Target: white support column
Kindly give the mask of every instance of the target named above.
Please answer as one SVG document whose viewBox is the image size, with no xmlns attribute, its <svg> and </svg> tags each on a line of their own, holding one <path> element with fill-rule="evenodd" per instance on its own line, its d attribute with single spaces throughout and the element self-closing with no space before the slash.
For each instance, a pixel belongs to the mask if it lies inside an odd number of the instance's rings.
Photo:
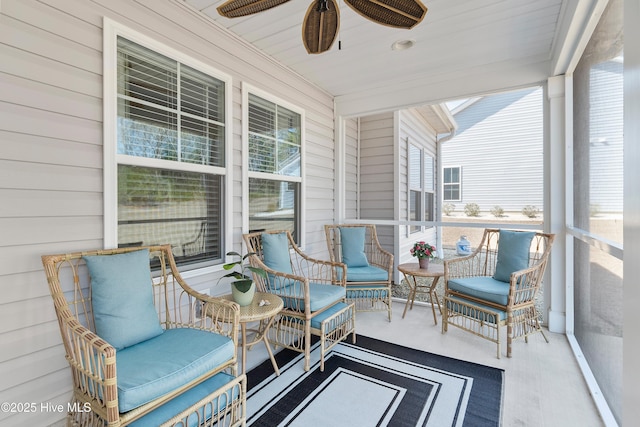
<svg viewBox="0 0 640 427">
<path fill-rule="evenodd" d="M 562 333 L 566 332 L 566 309 L 567 293 L 571 288 L 566 279 L 566 254 L 567 246 L 566 237 L 567 189 L 566 172 L 567 150 L 571 145 L 571 125 L 567 126 L 566 120 L 571 117 L 571 113 L 566 110 L 565 75 L 549 77 L 547 88 L 548 110 L 548 137 L 545 141 L 545 222 L 547 231 L 556 234 L 546 275 L 545 300 L 549 306 L 548 317 L 548 327 L 551 332 Z"/>
</svg>

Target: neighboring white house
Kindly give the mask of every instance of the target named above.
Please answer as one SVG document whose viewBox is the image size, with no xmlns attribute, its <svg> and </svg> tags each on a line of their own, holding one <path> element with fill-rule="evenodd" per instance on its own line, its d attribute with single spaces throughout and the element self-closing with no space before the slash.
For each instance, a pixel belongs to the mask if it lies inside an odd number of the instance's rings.
<svg viewBox="0 0 640 427">
<path fill-rule="evenodd" d="M 454 107 L 452 113 L 458 126 L 456 136 L 442 145 L 443 189 L 443 203 L 454 204 L 456 213 L 462 213 L 466 204 L 477 203 L 483 215 L 489 215 L 490 210 L 496 206 L 502 207 L 505 212 L 521 212 L 524 206 L 531 205 L 543 211 L 543 152 L 544 130 L 543 91 L 541 86 L 472 99 Z M 623 110 L 622 99 L 623 81 L 622 77 L 623 65 L 620 61 L 609 61 L 596 66 L 590 73 L 590 93 L 583 95 L 591 98 L 588 104 L 594 106 L 590 114 L 593 118 L 589 134 L 582 136 L 589 139 L 591 148 L 583 160 L 591 172 L 589 186 L 584 193 L 589 195 L 589 200 L 584 203 L 591 206 L 592 213 L 622 213 L 623 171 L 617 166 L 622 164 L 623 148 Z M 580 163 L 573 166 L 579 169 Z M 610 100 L 620 101 L 613 104 Z"/>
<path fill-rule="evenodd" d="M 505 212 L 520 212 L 524 206 L 531 205 L 543 210 L 543 140 L 544 136 L 542 88 L 536 87 L 473 99 L 454 108 L 452 112 L 458 126 L 456 136 L 442 144 L 443 190 L 443 203 L 454 204 L 457 215 L 463 212 L 466 204 L 477 203 L 483 216 L 496 206 L 502 207 Z"/>
</svg>

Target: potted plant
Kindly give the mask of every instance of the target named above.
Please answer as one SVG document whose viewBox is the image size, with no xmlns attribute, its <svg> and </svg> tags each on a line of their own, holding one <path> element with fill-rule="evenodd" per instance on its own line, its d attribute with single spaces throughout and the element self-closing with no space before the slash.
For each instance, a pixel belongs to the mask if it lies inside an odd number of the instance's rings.
<svg viewBox="0 0 640 427">
<path fill-rule="evenodd" d="M 420 242 L 415 242 L 413 246 L 410 250 L 411 255 L 418 258 L 419 264 L 421 269 L 428 269 L 429 264 L 429 260 L 436 257 L 436 247 L 427 243 L 423 241 L 418 241 Z"/>
<path fill-rule="evenodd" d="M 231 282 L 232 295 L 235 302 L 242 306 L 246 306 L 252 303 L 255 292 L 255 285 L 251 272 L 266 278 L 266 273 L 262 268 L 250 266 L 246 259 L 255 253 L 248 253 L 243 255 L 234 251 L 227 253 L 227 256 L 237 257 L 237 260 L 223 265 L 224 270 L 232 270 L 218 280 L 220 280 L 225 277 L 232 277 L 236 279 Z"/>
</svg>

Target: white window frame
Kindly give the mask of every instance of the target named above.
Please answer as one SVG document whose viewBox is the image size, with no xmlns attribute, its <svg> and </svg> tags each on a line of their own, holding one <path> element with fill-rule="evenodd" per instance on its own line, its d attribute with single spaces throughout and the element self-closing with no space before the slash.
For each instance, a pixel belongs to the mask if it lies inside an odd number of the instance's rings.
<svg viewBox="0 0 640 427">
<path fill-rule="evenodd" d="M 423 215 L 425 215 L 424 221 L 428 221 L 426 217 L 427 211 L 427 196 L 431 194 L 432 208 L 431 215 L 432 219 L 429 221 L 435 221 L 436 217 L 436 160 L 433 156 L 429 155 L 425 149 L 423 152 L 423 186 L 424 190 L 423 203 Z M 431 178 L 432 184 L 431 188 L 427 188 L 426 178 L 427 170 L 427 163 L 429 160 L 431 163 Z M 435 227 L 433 226 L 429 227 L 426 228 Z"/>
<path fill-rule="evenodd" d="M 306 229 L 305 225 L 306 211 L 306 163 L 305 110 L 300 107 L 269 93 L 243 81 L 242 86 L 242 168 L 243 172 L 242 183 L 242 229 L 244 234 L 249 231 L 249 178 L 255 178 L 273 180 L 279 180 L 287 182 L 296 182 L 300 184 L 300 193 L 299 210 L 297 219 L 299 229 L 298 246 L 303 249 L 305 244 Z M 284 176 L 260 172 L 249 171 L 249 93 L 299 114 L 301 122 L 300 171 L 300 177 Z"/>
<path fill-rule="evenodd" d="M 420 199 L 419 206 L 416 213 L 416 221 L 424 221 L 424 158 L 425 154 L 423 148 L 419 145 L 409 142 L 407 146 L 407 182 L 408 186 L 407 201 L 407 219 L 411 221 L 411 213 L 412 209 L 411 194 L 414 192 L 418 192 Z M 419 169 L 418 173 L 419 177 L 419 182 L 418 186 L 413 185 L 411 177 L 413 160 L 411 155 L 412 149 L 416 149 L 420 156 L 419 163 Z M 422 232 L 423 226 L 409 225 L 408 230 L 409 235 Z"/>
<path fill-rule="evenodd" d="M 104 248 L 118 247 L 118 235 L 117 170 L 118 164 L 124 164 L 182 170 L 201 173 L 213 173 L 223 176 L 225 181 L 224 210 L 223 253 L 229 252 L 232 243 L 230 237 L 232 232 L 231 215 L 233 179 L 232 174 L 232 161 L 231 144 L 233 132 L 232 101 L 232 80 L 231 76 L 216 69 L 154 39 L 105 17 L 103 24 L 103 81 L 104 125 L 103 129 L 104 149 Z M 183 163 L 176 167 L 175 162 L 157 159 L 139 158 L 117 154 L 117 39 L 120 36 L 218 79 L 224 83 L 225 97 L 225 167 L 217 167 Z M 195 276 L 223 269 L 220 265 L 192 269 L 187 276 Z"/>
<path fill-rule="evenodd" d="M 442 178 L 442 192 L 443 190 L 442 196 L 443 202 L 458 202 L 462 201 L 462 166 L 449 166 L 443 167 Z M 459 190 L 459 199 L 445 199 L 445 185 L 450 184 L 445 182 L 445 169 L 458 169 L 458 173 L 459 179 L 457 183 Z"/>
<path fill-rule="evenodd" d="M 427 148 L 421 145 L 410 142 L 407 137 L 407 216 L 409 221 L 412 206 L 411 197 L 411 192 L 419 192 L 420 196 L 420 205 L 417 214 L 417 221 L 426 222 L 427 195 L 432 194 L 433 205 L 431 214 L 434 218 L 436 213 L 435 208 L 435 158 L 427 152 Z M 412 185 L 411 178 L 411 146 L 419 151 L 420 155 L 419 186 Z M 428 190 L 426 187 L 427 160 L 431 162 L 431 169 L 432 175 L 431 179 L 433 183 L 432 187 Z M 425 226 L 410 226 L 407 227 L 407 235 L 409 236 L 416 233 L 425 232 Z M 412 227 L 418 227 L 413 230 Z M 426 228 L 431 228 L 432 226 Z"/>
</svg>

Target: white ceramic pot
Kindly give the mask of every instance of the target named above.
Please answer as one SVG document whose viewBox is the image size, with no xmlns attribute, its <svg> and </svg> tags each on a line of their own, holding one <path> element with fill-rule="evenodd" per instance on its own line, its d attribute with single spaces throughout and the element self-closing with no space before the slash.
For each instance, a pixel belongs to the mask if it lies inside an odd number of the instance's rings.
<svg viewBox="0 0 640 427">
<path fill-rule="evenodd" d="M 233 300 L 241 306 L 245 306 L 250 305 L 253 300 L 255 293 L 255 289 L 256 287 L 254 282 L 250 280 L 251 284 L 249 288 L 246 292 L 242 292 L 236 285 L 236 282 L 232 283 L 231 285 Z M 238 281 L 244 284 L 249 281 Z M 240 285 L 242 288 L 242 284 Z"/>
</svg>

